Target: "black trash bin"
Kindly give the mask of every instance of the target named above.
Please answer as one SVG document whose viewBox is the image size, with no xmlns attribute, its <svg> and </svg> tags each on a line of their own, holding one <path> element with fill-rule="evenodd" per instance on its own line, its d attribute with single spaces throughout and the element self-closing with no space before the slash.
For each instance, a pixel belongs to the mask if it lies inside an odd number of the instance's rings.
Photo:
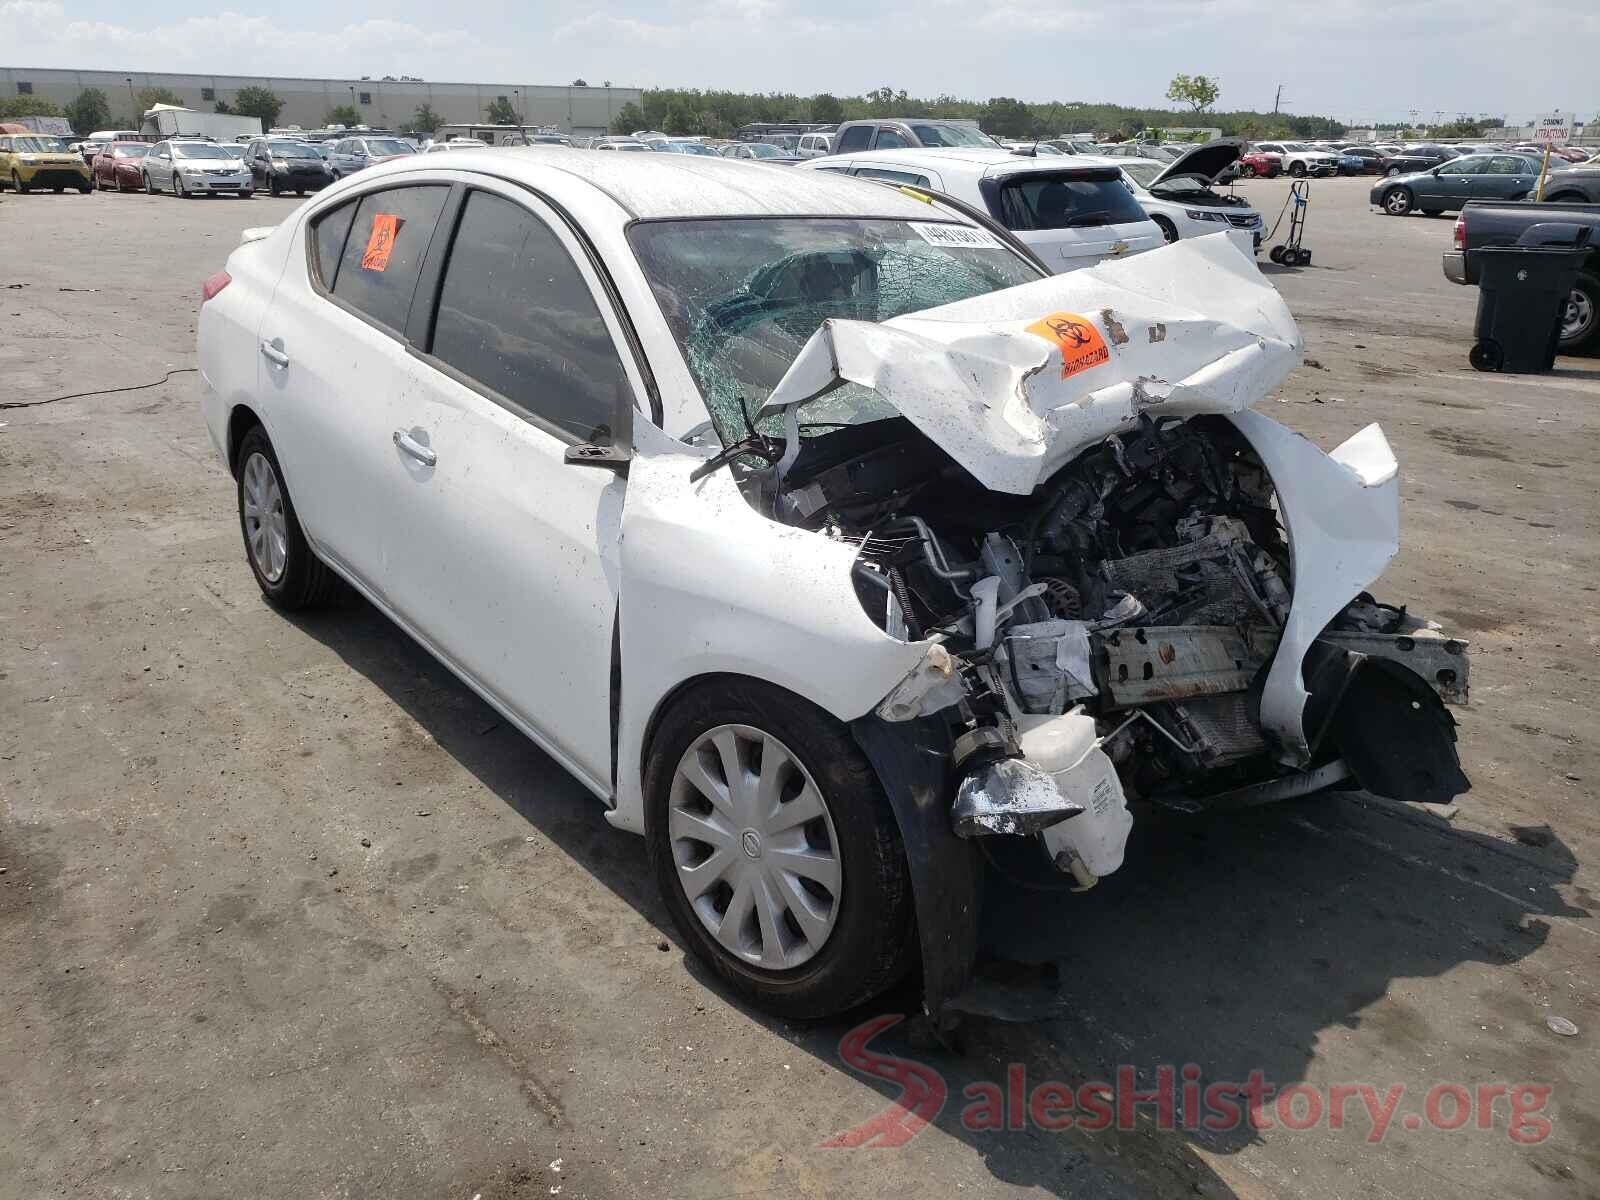
<svg viewBox="0 0 1600 1200">
<path fill-rule="evenodd" d="M 1475 328 L 1476 342 L 1468 356 L 1475 370 L 1520 373 L 1543 373 L 1553 368 L 1562 320 L 1585 250 L 1547 245 L 1485 246 L 1472 252 L 1477 266 L 1479 297 Z"/>
</svg>

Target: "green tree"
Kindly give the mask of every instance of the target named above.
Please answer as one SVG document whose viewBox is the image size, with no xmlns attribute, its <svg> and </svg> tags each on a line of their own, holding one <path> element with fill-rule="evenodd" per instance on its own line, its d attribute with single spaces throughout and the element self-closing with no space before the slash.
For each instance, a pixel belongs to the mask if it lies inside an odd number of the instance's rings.
<svg viewBox="0 0 1600 1200">
<path fill-rule="evenodd" d="M 520 118 L 508 97 L 502 95 L 498 97 L 485 108 L 485 119 L 487 123 L 495 125 L 513 125 L 520 124 Z"/>
<path fill-rule="evenodd" d="M 347 127 L 353 127 L 362 123 L 362 116 L 358 109 L 350 105 L 346 104 L 329 109 L 325 115 L 325 124 L 330 126 L 335 125 L 341 125 Z"/>
<path fill-rule="evenodd" d="M 53 102 L 41 97 L 27 96 L 16 96 L 0 99 L 0 120 L 25 116 L 63 116 L 61 108 Z"/>
<path fill-rule="evenodd" d="M 843 106 L 834 95 L 823 93 L 813 97 L 810 104 L 810 117 L 813 122 L 826 123 L 839 123 L 845 119 Z"/>
<path fill-rule="evenodd" d="M 424 104 L 417 108 L 409 124 L 410 132 L 426 134 L 431 136 L 444 122 L 442 116 L 433 110 L 430 105 Z"/>
<path fill-rule="evenodd" d="M 587 87 L 589 86 L 585 80 L 581 77 L 573 80 L 569 86 L 576 87 Z"/>
<path fill-rule="evenodd" d="M 981 128 L 989 134 L 1003 137 L 1020 138 L 1031 136 L 1033 129 L 1033 117 L 1028 105 L 1014 98 L 998 97 L 988 101 L 979 119 Z"/>
<path fill-rule="evenodd" d="M 165 104 L 183 106 L 184 102 L 181 96 L 166 87 L 153 86 L 144 88 L 138 92 L 136 100 L 140 116 L 157 104 Z"/>
<path fill-rule="evenodd" d="M 220 115 L 238 115 L 230 104 L 225 101 L 220 100 L 215 102 L 214 107 L 214 112 Z"/>
<path fill-rule="evenodd" d="M 611 132 L 615 134 L 627 134 L 646 127 L 645 112 L 636 104 L 630 101 L 624 104 L 617 112 L 610 124 Z"/>
<path fill-rule="evenodd" d="M 111 114 L 106 94 L 99 89 L 90 88 L 82 91 L 66 108 L 65 113 L 73 128 L 80 136 L 111 127 Z"/>
<path fill-rule="evenodd" d="M 239 115 L 255 117 L 261 121 L 264 129 L 269 129 L 276 124 L 284 102 L 272 91 L 264 87 L 248 86 L 238 90 L 233 101 L 233 112 Z"/>
<path fill-rule="evenodd" d="M 1195 113 L 1203 112 L 1214 104 L 1220 94 L 1220 87 L 1216 81 L 1203 75 L 1191 76 L 1181 73 L 1174 76 L 1166 93 L 1166 98 L 1176 103 L 1189 104 Z"/>
<path fill-rule="evenodd" d="M 1484 128 L 1480 122 L 1469 119 L 1463 118 L 1449 123 L 1432 127 L 1429 135 L 1436 138 L 1476 138 L 1482 136 Z"/>
</svg>

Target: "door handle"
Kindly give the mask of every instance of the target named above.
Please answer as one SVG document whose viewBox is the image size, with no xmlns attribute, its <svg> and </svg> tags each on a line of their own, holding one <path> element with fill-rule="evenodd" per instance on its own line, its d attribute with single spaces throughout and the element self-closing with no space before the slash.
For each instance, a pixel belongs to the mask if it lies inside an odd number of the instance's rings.
<svg viewBox="0 0 1600 1200">
<path fill-rule="evenodd" d="M 425 466 L 432 467 L 437 464 L 437 455 L 432 449 L 413 438 L 410 434 L 402 430 L 395 430 L 392 435 L 394 444 L 403 453 L 413 458 Z"/>
<path fill-rule="evenodd" d="M 287 367 L 290 363 L 290 358 L 286 353 L 268 341 L 263 340 L 260 345 L 260 354 L 277 367 Z"/>
</svg>

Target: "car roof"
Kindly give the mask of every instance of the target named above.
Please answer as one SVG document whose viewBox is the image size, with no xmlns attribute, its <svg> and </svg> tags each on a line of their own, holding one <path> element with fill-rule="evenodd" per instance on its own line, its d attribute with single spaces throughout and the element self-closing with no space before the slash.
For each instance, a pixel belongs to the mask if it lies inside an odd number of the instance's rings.
<svg viewBox="0 0 1600 1200">
<path fill-rule="evenodd" d="M 869 216 L 913 220 L 950 220 L 950 214 L 930 213 L 927 204 L 876 185 L 811 171 L 774 171 L 771 167 L 717 156 L 654 154 L 620 156 L 597 153 L 550 154 L 548 150 L 512 147 L 464 150 L 451 154 L 450 170 L 475 170 L 535 186 L 555 172 L 586 182 L 637 218 L 773 216 Z M 368 171 L 404 172 L 428 170 L 414 155 Z"/>
<path fill-rule="evenodd" d="M 1019 174 L 1043 171 L 1055 173 L 1119 167 L 1126 159 L 1086 155 L 1046 155 L 1037 157 L 1017 154 L 1003 148 L 967 147 L 922 147 L 858 152 L 832 156 L 812 162 L 869 162 L 902 163 L 906 165 L 926 164 L 936 169 L 978 175 Z"/>
</svg>

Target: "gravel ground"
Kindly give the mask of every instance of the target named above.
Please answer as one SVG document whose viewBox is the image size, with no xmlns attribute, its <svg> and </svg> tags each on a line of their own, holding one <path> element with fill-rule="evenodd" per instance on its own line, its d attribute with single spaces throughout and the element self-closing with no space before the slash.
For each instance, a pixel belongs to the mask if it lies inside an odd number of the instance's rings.
<svg viewBox="0 0 1600 1200">
<path fill-rule="evenodd" d="M 1465 363 L 1475 294 L 1441 278 L 1451 221 L 1370 214 L 1363 180 L 1315 183 L 1307 233 L 1313 267 L 1267 270 L 1304 325 L 1309 361 L 1263 409 L 1328 447 L 1380 420 L 1403 463 L 1404 547 L 1377 592 L 1440 619 L 1474 643 L 1473 707 L 1458 714 L 1470 791 L 1446 814 L 1345 795 L 1209 821 L 1147 820 L 1136 827 L 1125 868 L 1084 897 L 994 886 L 986 916 L 997 955 L 1059 963 L 1068 1016 L 1021 1026 L 973 1021 L 959 1055 L 915 1047 L 895 1028 L 873 1045 L 924 1062 L 946 1097 L 931 1125 L 897 1148 L 819 1145 L 882 1110 L 902 1090 L 842 1063 L 838 1043 L 851 1025 L 912 998 L 819 1027 L 777 1023 L 734 1004 L 682 953 L 647 880 L 642 842 L 606 826 L 592 797 L 365 605 L 289 620 L 263 606 L 241 554 L 231 481 L 210 451 L 190 373 L 144 388 L 0 414 L 0 1197 L 716 1197 L 878 1195 L 1580 1197 L 1600 1192 L 1596 981 L 1595 816 L 1600 368 L 1569 359 L 1547 378 L 1478 376 Z M 147 383 L 192 365 L 199 280 L 220 266 L 242 227 L 279 220 L 296 201 L 9 194 L 0 199 L 4 401 Z M 1380 1144 L 1359 1101 L 1308 1129 L 1188 1129 L 1143 1105 L 1126 1131 L 982 1129 L 985 1090 L 1110 1079 L 1126 1064 L 1140 1086 L 1192 1062 L 1202 1080 L 1406 1087 Z M 1548 1086 L 1547 1137 L 1513 1141 L 1503 1096 L 1485 1128 L 1410 1128 L 1435 1084 Z M 1271 220 L 1288 189 L 1281 181 L 1242 185 Z"/>
</svg>

